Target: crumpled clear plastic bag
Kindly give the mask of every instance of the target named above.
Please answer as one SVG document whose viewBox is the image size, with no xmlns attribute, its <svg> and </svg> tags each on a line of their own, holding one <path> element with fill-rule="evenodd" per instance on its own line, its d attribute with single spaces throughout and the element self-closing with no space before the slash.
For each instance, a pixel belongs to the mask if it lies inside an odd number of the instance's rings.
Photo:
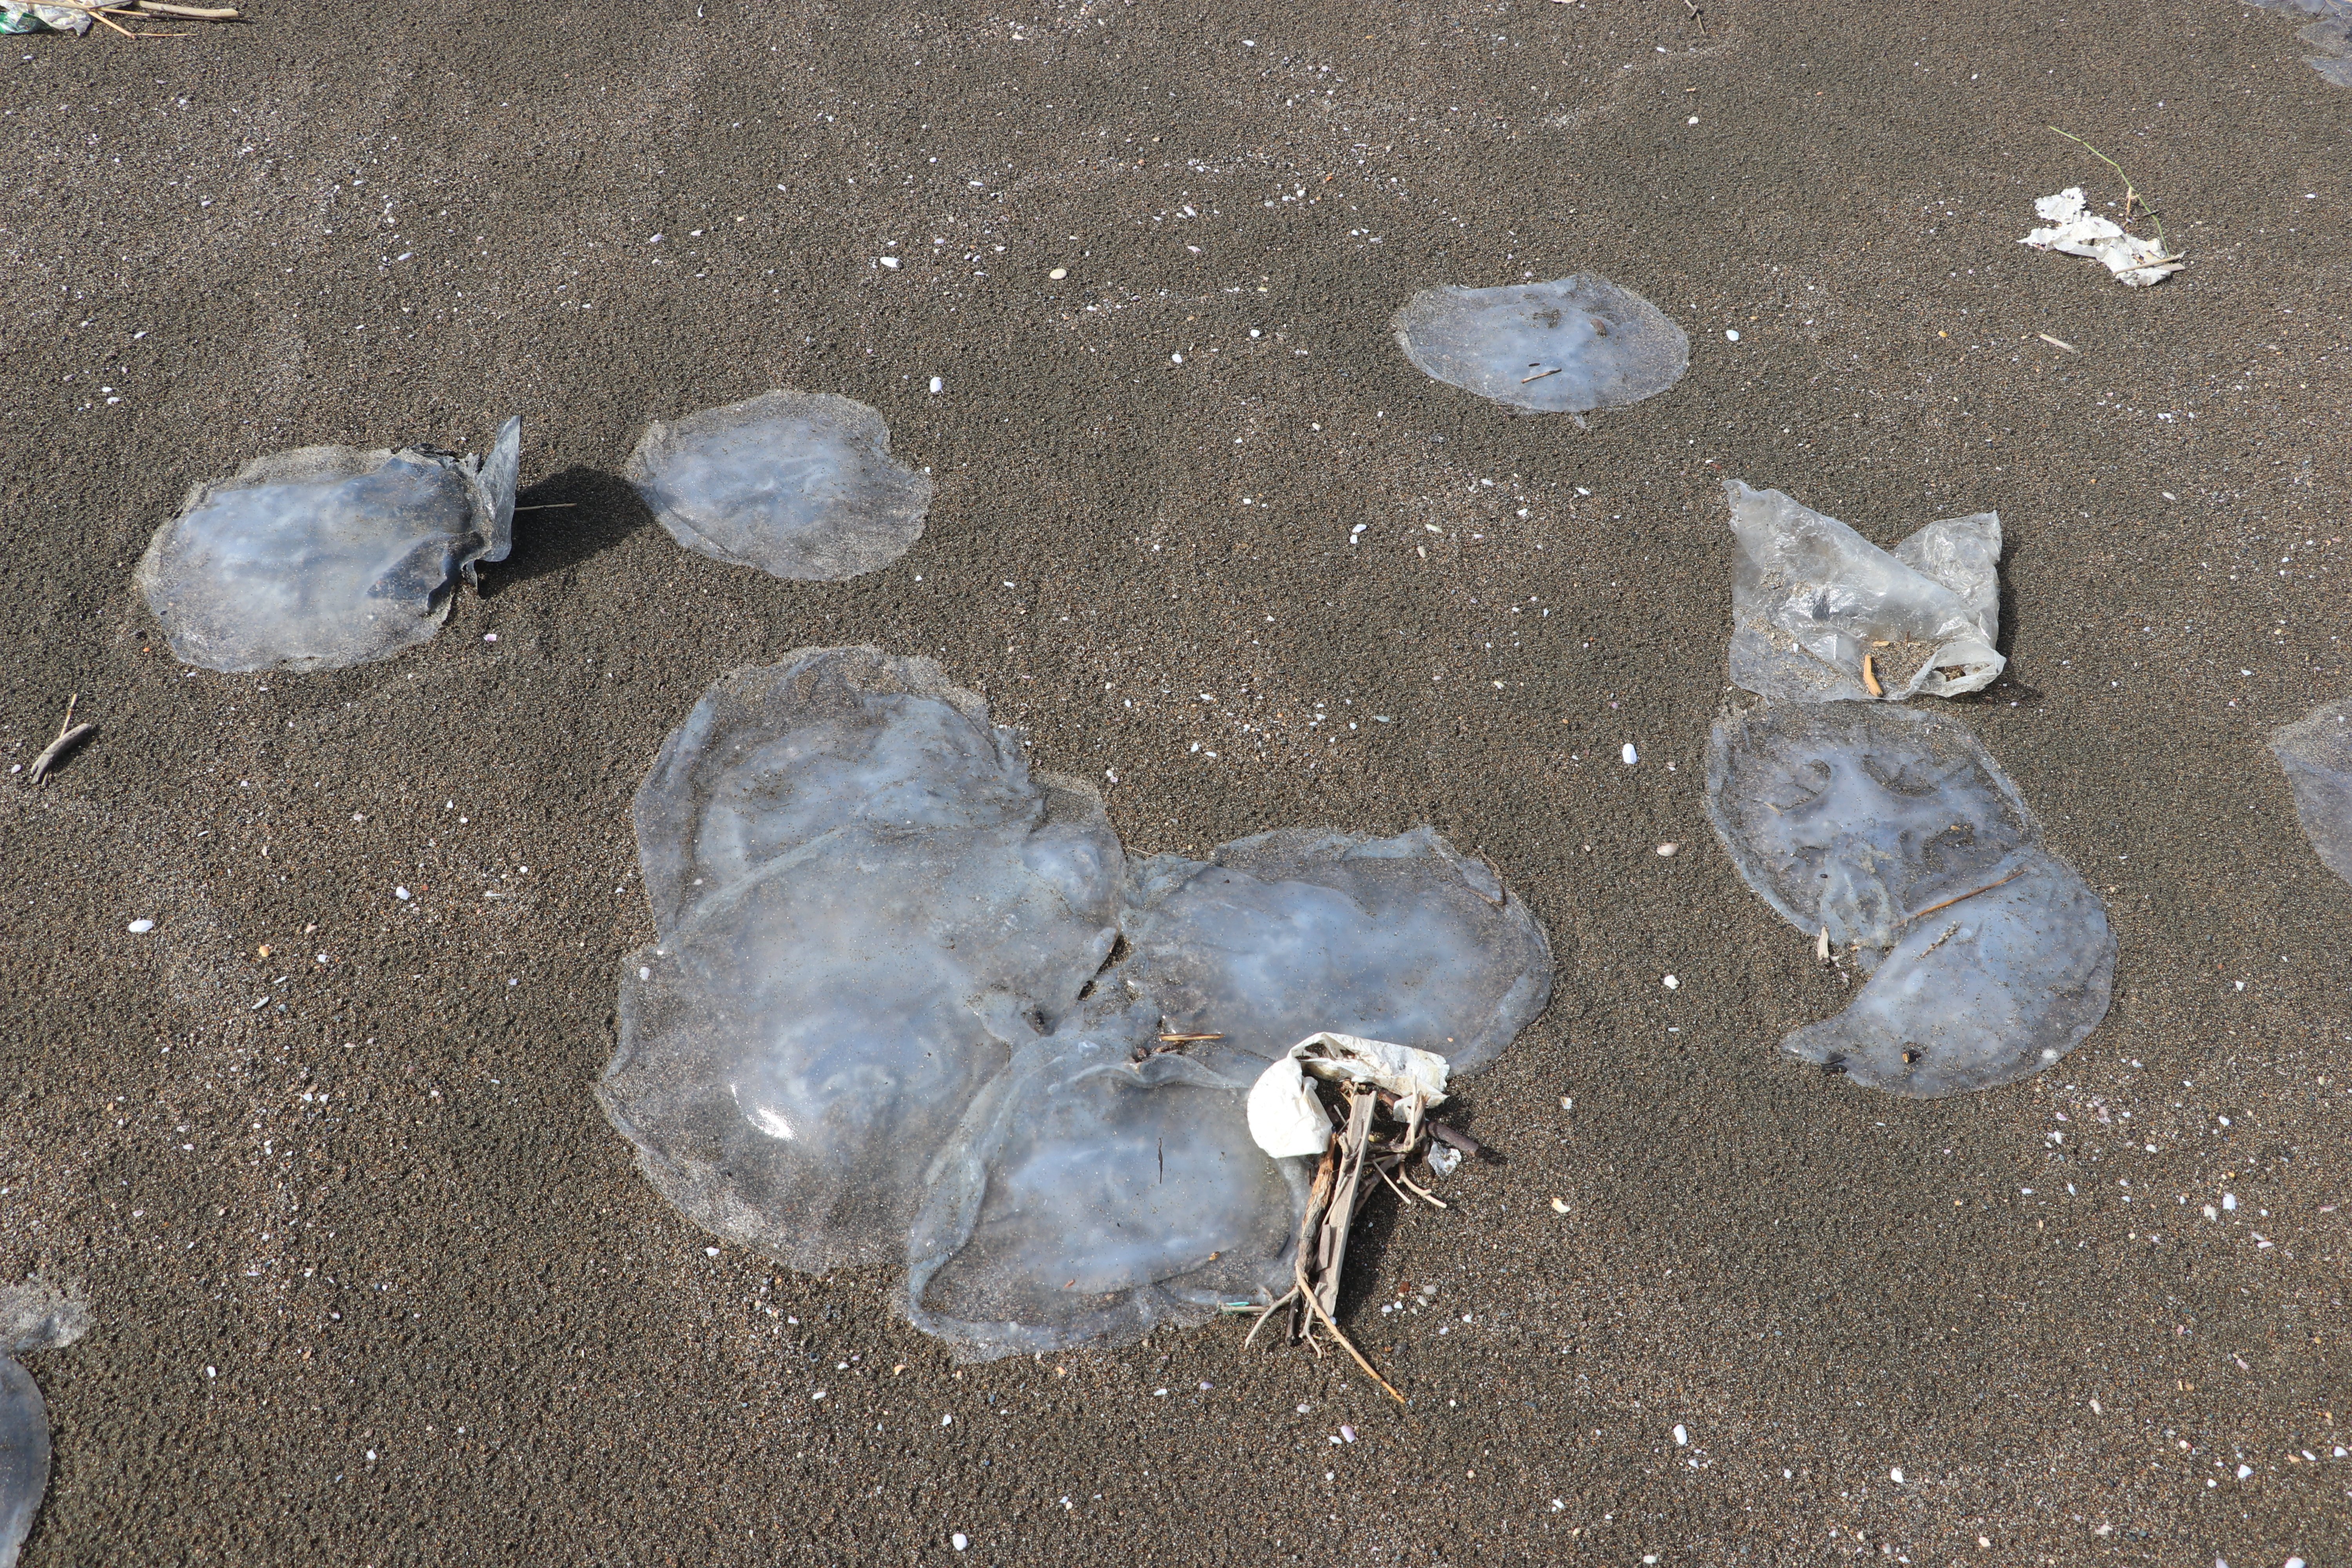
<svg viewBox="0 0 2352 1568">
<path fill-rule="evenodd" d="M 1995 647 L 1999 614 L 1998 562 L 2002 542 L 1998 512 L 1934 521 L 1901 542 L 1891 553 L 1872 544 L 1850 527 L 1774 490 L 1758 490 L 1735 479 L 1725 485 L 1741 554 L 1735 565 L 1730 674 L 1737 686 L 1769 698 L 1808 701 L 1902 700 L 1916 695 L 1956 696 L 1983 689 L 1998 677 L 2007 662 Z"/>
<path fill-rule="evenodd" d="M 429 640 L 446 619 L 457 581 L 473 582 L 477 563 L 503 561 L 509 552 L 520 454 L 520 420 L 509 418 L 488 454 L 457 455 L 429 448 L 365 451 L 339 447 L 306 447 L 257 458 L 231 479 L 194 486 L 178 515 L 159 529 L 134 574 L 134 581 L 183 662 L 221 671 L 330 669 L 380 660 Z"/>
<path fill-rule="evenodd" d="M 2322 863 L 2348 883 L 2352 883 L 2352 699 L 2322 705 L 2303 719 L 2274 732 L 2268 743 L 2289 781 L 2301 826 Z"/>
<path fill-rule="evenodd" d="M 718 681 L 666 743 L 635 800 L 640 854 L 659 940 L 626 961 L 617 1048 L 598 1096 L 657 1189 L 700 1225 L 803 1269 L 904 1258 L 903 1311 L 971 1357 L 1134 1336 L 1286 1281 L 1305 1194 L 1299 1162 L 1273 1162 L 1251 1141 L 1244 1103 L 1258 1070 L 1327 1018 L 1376 1024 L 1388 1039 L 1485 1061 L 1543 1009 L 1551 964 L 1541 930 L 1482 863 L 1462 858 L 1427 829 L 1386 840 L 1319 831 L 1260 836 L 1224 847 L 1205 862 L 1158 857 L 1135 874 L 1088 785 L 1029 771 L 1019 742 L 926 660 L 847 648 L 810 650 Z"/>
</svg>

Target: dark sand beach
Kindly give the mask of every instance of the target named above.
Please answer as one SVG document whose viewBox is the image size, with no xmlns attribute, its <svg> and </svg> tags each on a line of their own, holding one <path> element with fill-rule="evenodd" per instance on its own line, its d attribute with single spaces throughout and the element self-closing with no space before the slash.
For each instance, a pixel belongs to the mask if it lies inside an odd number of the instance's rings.
<svg viewBox="0 0 2352 1568">
<path fill-rule="evenodd" d="M 2350 94 L 2303 65 L 2294 18 L 2215 0 L 1946 4 L 1496 0 L 1454 6 L 1107 0 L 992 13 L 897 5 L 251 5 L 248 23 L 169 40 L 5 38 L 5 616 L 0 716 L 0 1279 L 69 1283 L 98 1324 L 79 1344 L 26 1358 L 48 1400 L 57 1458 L 26 1564 L 91 1563 L 1969 1563 L 2335 1564 L 2351 1559 L 2352 890 L 2312 855 L 2264 737 L 2352 686 Z M 1439 831 L 1488 858 L 1549 929 L 1555 999 L 1454 1113 L 1504 1157 L 1446 1180 L 1446 1212 L 1375 1205 L 1340 1316 L 1412 1405 L 1400 1411 L 1344 1361 L 1213 1324 L 1119 1348 L 965 1366 L 893 1317 L 887 1271 L 804 1278 L 692 1227 L 639 1174 L 591 1092 L 613 1049 L 619 959 L 651 938 L 627 807 L 656 746 L 717 675 L 811 645 L 927 654 L 1032 740 L 1036 765 L 1097 781 L 1129 852 L 1194 849 L 1277 826 Z M 1872 1092 L 1782 1057 L 1777 1043 L 1850 994 L 1736 875 L 1705 822 L 1703 751 L 1727 686 L 1728 477 L 1784 489 L 1885 545 L 1937 517 L 2001 513 L 2003 680 L 1955 704 L 2108 907 L 2120 944 L 2112 1011 L 2071 1057 L 2011 1087 L 1924 1103 Z M 287 446 L 486 443 L 517 412 L 524 449 L 516 548 L 422 649 L 332 674 L 226 677 L 177 664 L 130 575 L 189 487 Z M 616 475 L 643 426 L 776 385 L 861 399 L 938 488 L 923 538 L 884 572 L 795 584 L 681 551 Z M 1689 374 L 1662 397 L 1589 419 L 1522 416 L 1423 376 L 1388 331 L 1414 290 L 1589 270 L 1650 298 L 1691 335 Z M 2016 242 L 2062 186 L 2119 203 L 2121 184 L 2053 123 L 2120 160 L 2189 265 L 2151 289 Z M 73 695 L 98 731 L 37 791 L 22 781 Z"/>
</svg>

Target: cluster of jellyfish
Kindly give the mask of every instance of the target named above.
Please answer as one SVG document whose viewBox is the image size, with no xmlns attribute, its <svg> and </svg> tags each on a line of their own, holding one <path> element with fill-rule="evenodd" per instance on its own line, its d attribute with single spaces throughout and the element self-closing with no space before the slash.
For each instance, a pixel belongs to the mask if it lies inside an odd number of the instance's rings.
<svg viewBox="0 0 2352 1568">
<path fill-rule="evenodd" d="M 1267 832 L 1193 858 L 1128 857 L 1090 786 L 1029 768 L 1021 745 L 930 662 L 852 647 L 812 650 L 719 679 L 668 739 L 636 796 L 634 817 L 658 938 L 623 971 L 618 1048 L 596 1092 L 656 1188 L 707 1228 L 802 1269 L 889 1264 L 904 1315 L 971 1357 L 1119 1341 L 1280 1290 L 1292 1277 L 1307 1164 L 1254 1144 L 1243 1104 L 1255 1074 L 1306 1037 L 1332 1030 L 1437 1052 L 1458 1075 L 1493 1059 L 1547 1005 L 1553 975 L 1544 931 L 1492 870 L 1424 828 L 1386 839 L 1327 829 Z M 1985 1089 L 2043 1068 L 2089 1036 L 2108 1008 L 2116 947 L 2101 900 L 2046 844 L 2014 784 L 1952 710 L 1916 705 L 1979 691 L 1998 676 L 1998 515 L 1934 521 L 1886 551 L 1784 495 L 1732 483 L 1727 493 L 1738 547 L 1727 665 L 1738 696 L 1713 725 L 1706 773 L 1708 817 L 1746 884 L 1861 984 L 1843 1012 L 1794 1031 L 1783 1048 L 1864 1087 L 1922 1098 Z M 510 549 L 521 426 L 509 419 L 484 454 L 314 447 L 267 457 L 192 492 L 139 563 L 136 582 L 182 660 L 217 670 L 325 670 L 390 658 L 433 637 L 460 585 Z M 933 494 L 927 474 L 893 457 L 882 416 L 845 396 L 782 389 L 646 428 L 624 471 L 659 523 L 686 549 L 792 580 L 836 581 L 886 568 L 920 538 Z M 1686 372 L 1688 338 L 1656 305 L 1596 274 L 1548 282 L 1418 292 L 1391 323 L 1402 353 L 1428 376 L 1524 413 L 1582 416 L 1657 396 Z M 2306 831 L 2325 863 L 2352 880 L 2352 710 L 2338 702 L 2273 737 Z"/>
</svg>

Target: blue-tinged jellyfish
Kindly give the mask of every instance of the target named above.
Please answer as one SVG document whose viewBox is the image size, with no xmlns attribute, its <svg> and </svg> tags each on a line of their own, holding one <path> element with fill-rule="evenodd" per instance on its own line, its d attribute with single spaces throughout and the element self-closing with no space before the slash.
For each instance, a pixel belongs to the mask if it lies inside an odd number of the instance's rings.
<svg viewBox="0 0 2352 1568">
<path fill-rule="evenodd" d="M 1445 285 L 1417 292 L 1393 320 L 1394 337 L 1410 361 L 1433 378 L 1528 412 L 1582 413 L 1627 405 L 1665 391 L 1681 379 L 1688 365 L 1687 334 L 1651 302 L 1596 274 L 1583 273 L 1550 281 L 1478 289 Z"/>
<path fill-rule="evenodd" d="M 616 1050 L 598 1093 L 658 1190 L 703 1226 L 803 1270 L 896 1260 L 904 1315 L 971 1358 L 1132 1339 L 1160 1322 L 1197 1321 L 1232 1300 L 1270 1300 L 1290 1282 L 1307 1166 L 1267 1157 L 1250 1136 L 1244 1104 L 1257 1072 L 1302 1037 L 1328 1027 L 1372 1032 L 1476 1066 L 1496 1054 L 1547 1005 L 1552 962 L 1541 928 L 1490 870 L 1425 830 L 1384 839 L 1321 831 L 1266 835 L 1223 847 L 1204 862 L 1167 856 L 1130 864 L 1091 786 L 1029 768 L 1022 742 L 928 660 L 830 647 L 722 678 L 669 738 L 635 798 L 635 826 L 658 940 L 625 961 Z"/>
<path fill-rule="evenodd" d="M 663 527 L 684 546 L 708 556 L 795 580 L 838 581 L 877 571 L 898 558 L 921 534 L 933 491 L 929 477 L 891 458 L 887 427 L 876 409 L 831 394 L 777 389 L 732 405 L 649 426 L 625 470 Z"/>
<path fill-rule="evenodd" d="M 231 479 L 195 486 L 178 514 L 157 531 L 133 578 L 177 657 L 186 663 L 222 671 L 332 669 L 386 658 L 431 638 L 446 616 L 457 583 L 474 580 L 477 563 L 503 561 L 509 550 L 521 424 L 510 417 L 488 454 L 457 455 L 431 448 L 365 451 L 339 447 L 306 447 L 258 458 Z"/>
</svg>

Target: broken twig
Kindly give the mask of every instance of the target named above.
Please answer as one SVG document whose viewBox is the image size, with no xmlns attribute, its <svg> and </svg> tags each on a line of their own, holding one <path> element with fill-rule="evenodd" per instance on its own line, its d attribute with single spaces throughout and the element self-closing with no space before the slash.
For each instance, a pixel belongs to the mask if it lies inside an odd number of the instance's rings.
<svg viewBox="0 0 2352 1568">
<path fill-rule="evenodd" d="M 2071 353 L 2080 354 L 2081 351 L 2074 345 L 2045 332 L 2040 332 L 2035 334 L 2042 341 Z"/>
<path fill-rule="evenodd" d="M 59 733 L 37 757 L 28 769 L 27 784 L 37 785 L 64 753 L 95 731 L 95 724 L 85 722 L 78 725 L 73 722 L 73 715 L 78 700 L 78 693 L 70 697 Z"/>
</svg>

